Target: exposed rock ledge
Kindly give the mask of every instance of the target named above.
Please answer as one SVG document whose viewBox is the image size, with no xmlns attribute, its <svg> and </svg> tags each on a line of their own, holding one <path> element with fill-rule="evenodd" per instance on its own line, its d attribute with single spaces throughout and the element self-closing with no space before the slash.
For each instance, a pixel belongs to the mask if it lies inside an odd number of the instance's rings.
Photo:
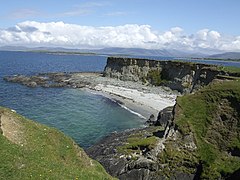
<svg viewBox="0 0 240 180">
<path fill-rule="evenodd" d="M 176 141 L 177 140 L 181 141 L 181 144 L 188 146 L 188 149 L 192 149 L 194 151 L 196 148 L 192 135 L 184 137 L 177 131 L 174 129 L 173 118 L 173 107 L 168 107 L 159 113 L 158 119 L 151 124 L 160 125 L 162 126 L 152 126 L 140 129 L 131 130 L 123 132 L 118 133 L 114 133 L 104 138 L 86 151 L 89 156 L 94 159 L 101 163 L 112 176 L 117 177 L 121 180 L 134 180 L 138 179 L 149 180 L 161 180 L 168 179 L 187 180 L 191 180 L 198 176 L 194 168 L 197 168 L 197 165 L 194 167 L 189 166 L 191 173 L 187 173 L 177 170 L 173 171 L 167 176 L 167 172 L 163 172 L 165 168 L 167 168 L 168 164 L 162 163 L 159 161 L 158 156 L 164 151 L 165 147 L 165 141 L 171 139 Z M 179 144 L 176 143 L 176 148 L 182 148 Z"/>
<path fill-rule="evenodd" d="M 99 161 L 106 169 L 110 174 L 122 180 L 134 180 L 138 179 L 149 180 L 169 179 L 184 180 L 207 179 L 238 179 L 240 174 L 240 117 L 240 81 L 227 81 L 223 82 L 217 82 L 194 94 L 178 97 L 175 107 L 169 107 L 159 112 L 158 121 L 148 121 L 153 126 L 120 133 L 115 133 L 103 139 L 98 143 L 87 150 L 89 156 Z"/>
<path fill-rule="evenodd" d="M 219 70 L 218 66 L 205 64 L 195 63 L 176 61 L 160 61 L 144 59 L 128 58 L 109 57 L 104 72 L 104 76 L 108 77 L 115 78 L 126 81 L 141 81 L 146 84 L 158 85 L 162 85 L 178 91 L 182 93 L 190 93 L 200 89 L 202 87 L 207 85 L 219 76 L 224 75 L 229 75 L 228 73 L 223 71 Z"/>
</svg>

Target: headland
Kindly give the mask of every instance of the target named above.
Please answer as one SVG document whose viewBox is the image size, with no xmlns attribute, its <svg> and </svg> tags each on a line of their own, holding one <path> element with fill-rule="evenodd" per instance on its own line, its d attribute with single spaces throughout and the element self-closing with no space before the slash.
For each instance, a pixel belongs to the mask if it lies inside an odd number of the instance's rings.
<svg viewBox="0 0 240 180">
<path fill-rule="evenodd" d="M 118 133 L 114 133 L 105 138 L 87 150 L 88 155 L 100 162 L 111 175 L 120 179 L 231 179 L 238 176 L 240 171 L 240 135 L 239 123 L 240 85 L 240 71 L 235 71 L 214 65 L 200 64 L 176 61 L 154 61 L 146 59 L 127 58 L 109 57 L 103 73 L 52 73 L 40 74 L 33 76 L 26 76 L 20 75 L 5 77 L 6 81 L 19 83 L 31 87 L 59 87 L 82 88 L 100 93 L 115 100 L 115 101 L 141 113 L 147 118 L 148 127 Z"/>
</svg>

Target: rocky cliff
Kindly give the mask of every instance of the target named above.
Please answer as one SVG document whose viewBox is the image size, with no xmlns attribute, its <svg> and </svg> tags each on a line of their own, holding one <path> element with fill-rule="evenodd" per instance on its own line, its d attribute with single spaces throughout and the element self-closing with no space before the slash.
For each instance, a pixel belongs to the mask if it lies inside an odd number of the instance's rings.
<svg viewBox="0 0 240 180">
<path fill-rule="evenodd" d="M 211 65 L 194 63 L 175 61 L 159 61 L 144 59 L 129 58 L 125 58 L 109 57 L 107 60 L 107 64 L 104 71 L 104 76 L 115 78 L 126 81 L 142 81 L 143 83 L 155 85 L 162 85 L 170 87 L 173 90 L 177 90 L 182 93 L 187 93 L 195 91 L 199 89 L 203 86 L 207 85 L 215 79 L 219 75 L 227 75 L 226 72 L 219 70 L 217 66 Z"/>
<path fill-rule="evenodd" d="M 160 112 L 156 122 L 150 122 L 154 125 L 143 129 L 129 131 L 111 135 L 92 147 L 88 149 L 87 153 L 102 164 L 110 174 L 123 180 L 127 179 L 130 180 L 141 179 L 145 180 L 154 179 L 180 179 L 184 180 L 201 179 L 238 179 L 240 175 L 240 81 L 225 81 L 223 82 L 217 82 L 210 85 L 193 94 L 183 96 L 178 98 L 175 106 L 171 108 L 167 108 Z"/>
</svg>

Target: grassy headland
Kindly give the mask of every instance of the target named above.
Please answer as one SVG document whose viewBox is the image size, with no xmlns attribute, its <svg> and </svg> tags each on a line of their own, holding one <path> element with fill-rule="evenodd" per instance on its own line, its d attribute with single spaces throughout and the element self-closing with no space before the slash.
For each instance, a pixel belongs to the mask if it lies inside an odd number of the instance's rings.
<svg viewBox="0 0 240 180">
<path fill-rule="evenodd" d="M 177 99 L 177 103 L 175 121 L 179 130 L 183 135 L 194 134 L 195 141 L 197 148 L 195 155 L 203 167 L 202 177 L 205 178 L 215 179 L 221 176 L 227 176 L 240 168 L 240 111 L 240 82 L 236 81 L 228 81 L 220 83 L 215 83 L 203 89 L 195 94 L 183 96 Z"/>
<path fill-rule="evenodd" d="M 0 136 L 0 179 L 87 179 L 112 179 L 105 171 L 103 167 L 97 162 L 89 158 L 82 149 L 75 144 L 72 139 L 66 136 L 58 130 L 42 125 L 27 119 L 5 108 L 0 107 L 0 120 L 1 124 L 0 129 L 1 129 Z"/>
</svg>

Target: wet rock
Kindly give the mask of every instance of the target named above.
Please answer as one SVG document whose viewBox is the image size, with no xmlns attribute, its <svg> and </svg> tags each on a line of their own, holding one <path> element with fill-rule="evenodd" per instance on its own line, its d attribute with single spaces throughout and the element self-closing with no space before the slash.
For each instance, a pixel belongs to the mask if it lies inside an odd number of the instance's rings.
<svg viewBox="0 0 240 180">
<path fill-rule="evenodd" d="M 37 87 L 38 84 L 36 82 L 32 81 L 28 82 L 23 82 L 22 84 L 27 86 L 30 87 L 34 87 L 32 88 Z"/>
</svg>

